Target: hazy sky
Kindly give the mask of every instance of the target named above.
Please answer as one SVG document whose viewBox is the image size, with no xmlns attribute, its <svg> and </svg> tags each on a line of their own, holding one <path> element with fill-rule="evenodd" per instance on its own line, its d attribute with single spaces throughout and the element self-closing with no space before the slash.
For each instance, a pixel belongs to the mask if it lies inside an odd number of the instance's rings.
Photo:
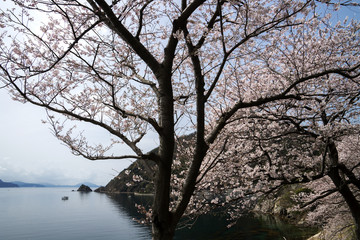
<svg viewBox="0 0 360 240">
<path fill-rule="evenodd" d="M 106 185 L 110 180 L 131 163 L 130 160 L 120 160 L 92 161 L 76 156 L 72 155 L 71 151 L 53 136 L 48 125 L 42 123 L 41 120 L 46 120 L 46 113 L 44 109 L 29 104 L 24 104 L 12 100 L 5 89 L 0 89 L 0 178 L 4 181 L 17 181 L 60 184 L 75 184 L 88 181 L 100 185 Z M 108 133 L 93 126 L 87 127 L 91 134 L 100 143 L 108 141 L 110 137 Z M 149 138 L 143 147 L 147 151 L 157 146 L 156 140 Z M 2 11 L 13 6 L 8 0 L 0 4 Z M 117 152 L 124 152 L 128 149 L 118 148 Z"/>
<path fill-rule="evenodd" d="M 30 104 L 23 104 L 12 100 L 8 94 L 4 89 L 0 89 L 0 178 L 4 181 L 13 181 L 38 182 L 60 184 L 75 184 L 87 181 L 102 185 L 107 184 L 117 173 L 125 168 L 130 164 L 130 160 L 91 161 L 80 157 L 72 155 L 70 150 L 54 137 L 51 132 L 48 125 L 42 123 L 41 120 L 46 118 L 45 110 Z M 100 141 L 109 139 L 109 135 L 105 132 L 100 131 L 95 127 L 89 129 L 91 129 Z M 156 145 L 155 140 L 148 139 L 149 146 L 145 148 L 150 149 Z"/>
</svg>

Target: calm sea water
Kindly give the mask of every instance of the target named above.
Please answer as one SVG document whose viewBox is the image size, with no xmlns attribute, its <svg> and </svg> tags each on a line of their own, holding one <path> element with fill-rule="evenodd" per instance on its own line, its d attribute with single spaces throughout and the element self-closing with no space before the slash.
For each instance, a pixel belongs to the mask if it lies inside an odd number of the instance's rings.
<svg viewBox="0 0 360 240">
<path fill-rule="evenodd" d="M 141 217 L 137 212 L 134 204 L 149 204 L 151 198 L 132 196 L 124 194 L 113 196 L 93 192 L 89 193 L 72 192 L 70 188 L 0 188 L 0 240 L 7 240 L 69 240 L 73 239 L 80 240 L 110 240 L 114 239 L 121 240 L 144 240 L 151 239 L 150 227 L 136 223 L 133 219 Z M 176 232 L 175 240 L 198 240 L 202 239 L 213 240 L 219 239 L 272 240 L 295 240 L 306 239 L 309 234 L 303 230 L 269 219 L 246 217 L 238 222 L 233 228 L 227 230 L 225 221 L 219 217 L 203 216 L 196 223 L 192 229 L 183 229 Z M 64 201 L 60 198 L 67 195 L 70 200 Z"/>
</svg>

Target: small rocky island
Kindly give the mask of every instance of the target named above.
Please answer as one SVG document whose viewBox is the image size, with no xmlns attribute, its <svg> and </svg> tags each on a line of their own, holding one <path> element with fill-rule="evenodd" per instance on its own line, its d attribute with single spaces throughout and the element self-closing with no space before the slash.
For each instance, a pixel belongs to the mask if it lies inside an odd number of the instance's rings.
<svg viewBox="0 0 360 240">
<path fill-rule="evenodd" d="M 83 184 L 78 188 L 78 190 L 76 191 L 83 192 L 92 192 L 92 189 L 89 187 Z"/>
</svg>

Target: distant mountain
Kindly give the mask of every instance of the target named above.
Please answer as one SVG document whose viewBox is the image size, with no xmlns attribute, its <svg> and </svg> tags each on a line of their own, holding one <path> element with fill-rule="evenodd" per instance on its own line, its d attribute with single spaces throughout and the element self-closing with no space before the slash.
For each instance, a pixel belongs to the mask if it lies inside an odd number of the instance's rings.
<svg viewBox="0 0 360 240">
<path fill-rule="evenodd" d="M 53 184 L 43 183 L 41 184 L 44 185 L 46 187 L 81 187 L 79 186 L 84 185 L 95 188 L 99 187 L 100 186 L 89 182 L 85 182 L 83 183 L 79 183 L 75 185 L 57 185 Z"/>
<path fill-rule="evenodd" d="M 3 182 L 0 178 L 0 188 L 4 188 L 15 187 L 20 187 L 18 185 L 10 182 Z"/>
<path fill-rule="evenodd" d="M 19 181 L 15 181 L 11 183 L 18 185 L 20 187 L 46 187 L 45 185 L 34 183 L 27 183 Z"/>
<path fill-rule="evenodd" d="M 58 185 L 46 183 L 29 183 L 18 181 L 6 182 L 2 182 L 0 179 L 0 187 L 72 187 L 77 188 L 81 186 L 82 184 L 95 188 L 99 187 L 98 185 L 91 183 L 87 182 L 81 183 L 74 185 Z M 11 185 L 6 185 L 6 184 L 10 184 Z"/>
<path fill-rule="evenodd" d="M 74 185 L 58 185 L 46 183 L 41 183 L 41 185 L 44 185 L 46 187 L 77 187 Z"/>
<path fill-rule="evenodd" d="M 14 181 L 10 183 L 12 183 L 18 185 L 18 187 L 75 187 L 79 187 L 83 184 L 87 185 L 87 186 L 95 188 L 99 187 L 99 186 L 93 183 L 86 182 L 82 183 L 80 183 L 73 185 L 59 185 L 47 183 L 29 183 L 17 181 Z"/>
<path fill-rule="evenodd" d="M 100 186 L 89 182 L 83 182 L 85 183 L 80 183 L 75 185 L 74 187 L 80 187 L 81 185 L 85 185 L 89 187 L 96 188 Z"/>
</svg>

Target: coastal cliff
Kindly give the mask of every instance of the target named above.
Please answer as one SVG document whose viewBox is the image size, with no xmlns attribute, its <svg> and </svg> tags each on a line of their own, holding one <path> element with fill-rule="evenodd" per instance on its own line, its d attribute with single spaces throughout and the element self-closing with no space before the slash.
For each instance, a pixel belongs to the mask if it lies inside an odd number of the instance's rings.
<svg viewBox="0 0 360 240">
<path fill-rule="evenodd" d="M 154 193 L 154 184 L 155 176 L 157 169 L 156 164 L 152 161 L 141 159 L 139 159 L 134 162 L 126 169 L 122 171 L 115 177 L 104 187 L 99 188 L 95 191 L 99 192 L 112 193 L 123 193 L 127 192 L 135 193 L 150 194 Z M 176 150 L 180 144 L 182 148 L 186 148 L 191 141 L 195 136 L 193 132 L 192 134 L 181 136 L 177 141 Z M 151 150 L 148 154 L 157 153 L 159 148 L 154 148 L 156 149 Z M 175 150 L 175 156 L 180 153 Z M 183 159 L 184 163 L 187 159 Z"/>
<path fill-rule="evenodd" d="M 155 163 L 143 160 L 138 160 L 133 163 L 126 169 L 123 170 L 104 187 L 97 189 L 98 192 L 113 193 L 129 193 L 127 192 L 136 193 L 153 193 L 154 189 L 154 183 L 153 181 L 155 177 L 155 170 L 156 168 Z M 137 179 L 142 179 L 141 181 L 137 181 Z"/>
</svg>

